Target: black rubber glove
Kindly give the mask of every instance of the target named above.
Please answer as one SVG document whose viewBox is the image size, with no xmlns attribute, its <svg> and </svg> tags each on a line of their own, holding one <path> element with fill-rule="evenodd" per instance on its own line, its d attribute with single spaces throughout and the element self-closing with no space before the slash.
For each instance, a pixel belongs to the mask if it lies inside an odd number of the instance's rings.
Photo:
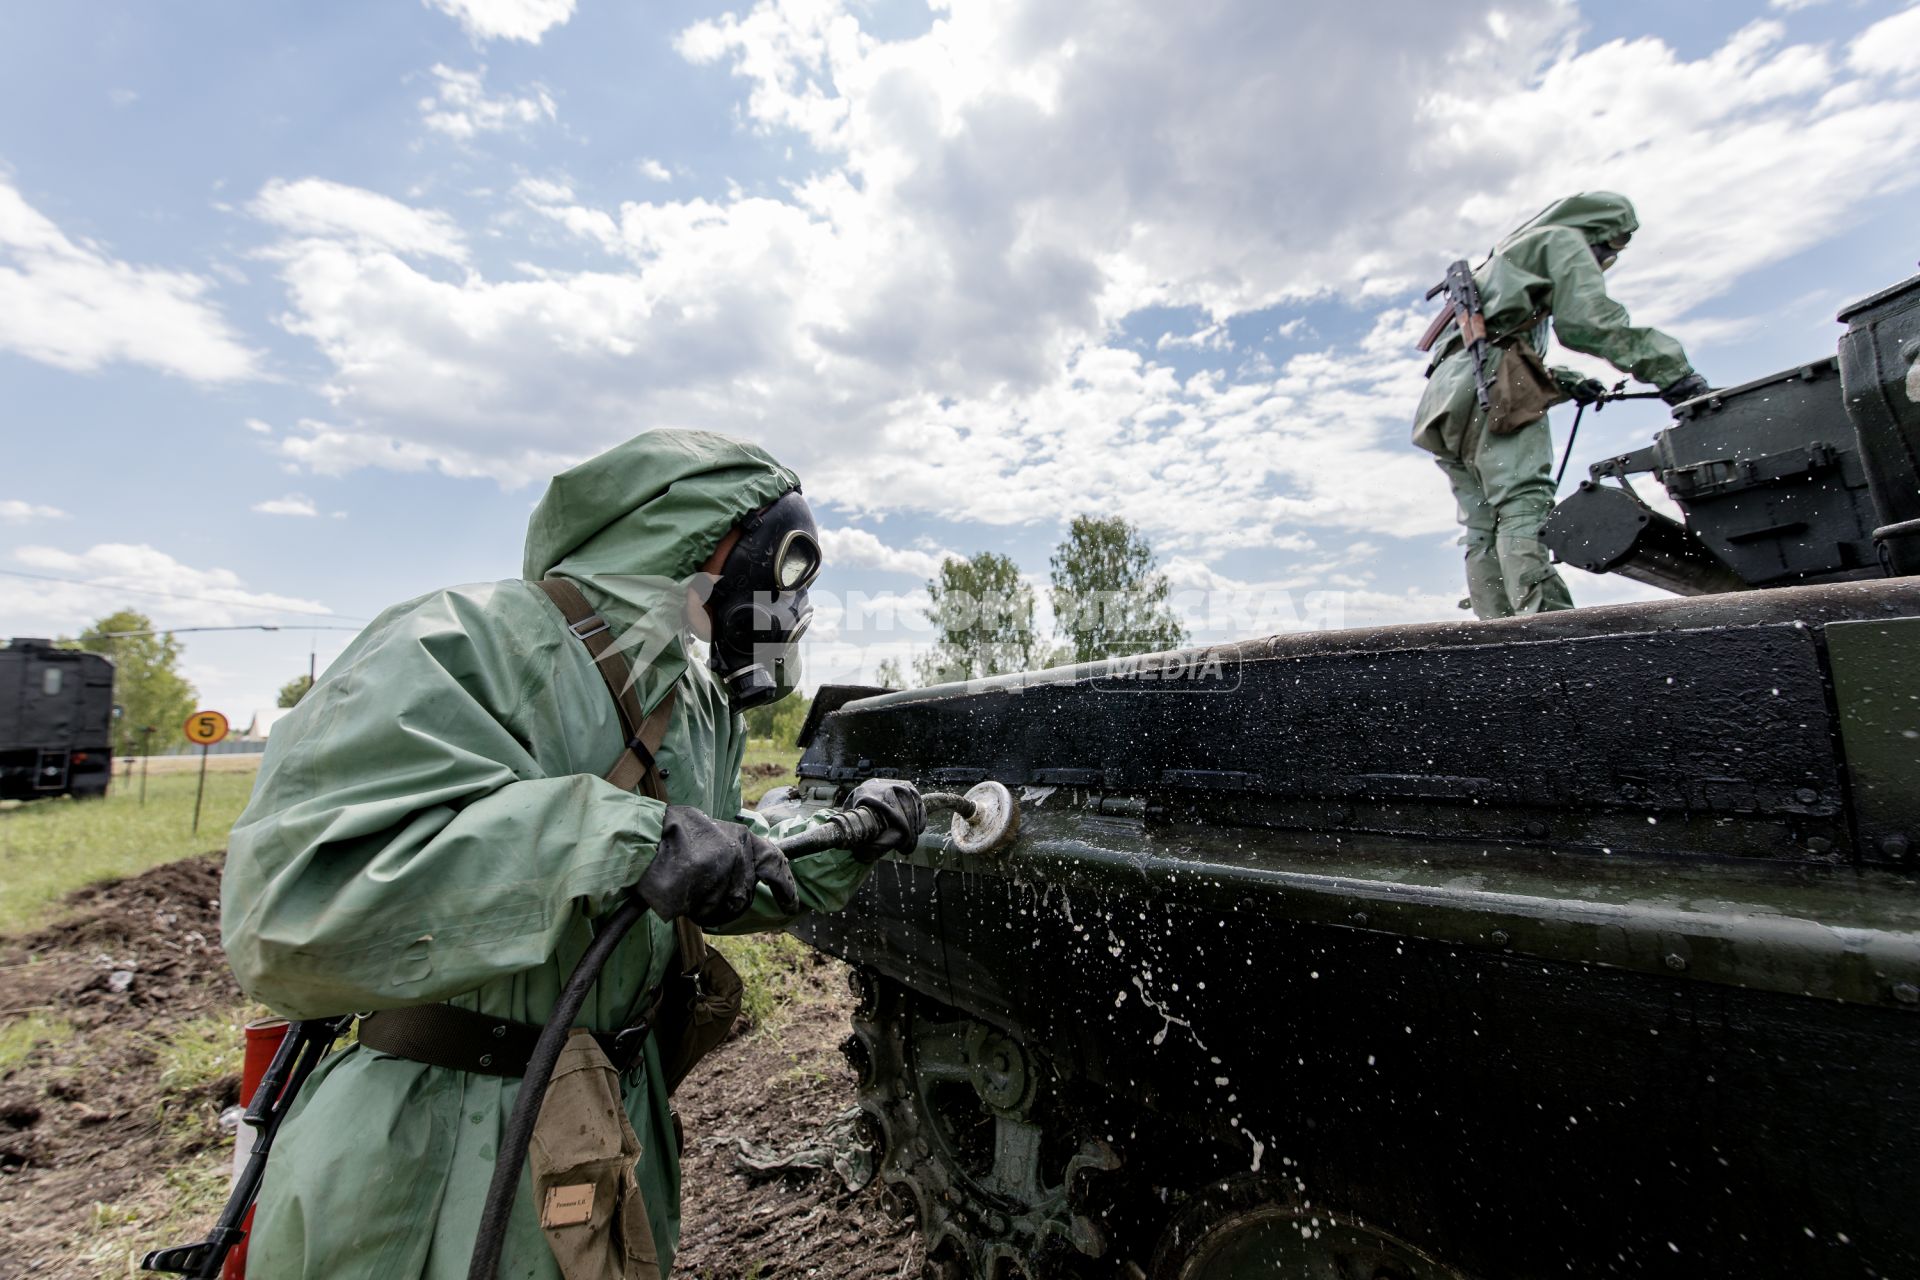
<svg viewBox="0 0 1920 1280">
<path fill-rule="evenodd" d="M 1583 377 L 1565 385 L 1564 389 L 1573 401 L 1581 405 L 1593 405 L 1603 400 L 1608 393 L 1607 385 L 1595 378 Z"/>
<path fill-rule="evenodd" d="M 716 928 L 736 920 L 751 907 L 757 883 L 766 883 L 782 913 L 793 914 L 801 910 L 797 886 L 784 853 L 772 842 L 740 824 L 716 820 L 693 806 L 667 805 L 658 849 L 637 888 L 653 912 L 668 920 L 685 915 L 704 928 Z"/>
<path fill-rule="evenodd" d="M 927 822 L 926 807 L 918 791 L 909 783 L 895 779 L 875 778 L 859 783 L 849 797 L 847 808 L 870 810 L 881 818 L 884 829 L 874 839 L 849 850 L 864 863 L 874 862 L 888 853 L 909 850 L 914 847 Z"/>
<path fill-rule="evenodd" d="M 1660 391 L 1660 398 L 1670 406 L 1676 406 L 1686 401 L 1706 394 L 1712 390 L 1706 379 L 1696 371 L 1689 374 Z"/>
</svg>

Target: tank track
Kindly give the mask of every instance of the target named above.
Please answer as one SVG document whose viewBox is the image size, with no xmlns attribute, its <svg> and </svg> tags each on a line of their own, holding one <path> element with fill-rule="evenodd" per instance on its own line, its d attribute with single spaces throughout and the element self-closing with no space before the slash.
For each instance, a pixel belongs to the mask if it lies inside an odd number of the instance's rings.
<svg viewBox="0 0 1920 1280">
<path fill-rule="evenodd" d="M 863 1122 L 880 1153 L 878 1172 L 883 1203 L 900 1217 L 915 1216 L 926 1240 L 929 1276 L 939 1280 L 1059 1280 L 1115 1274 L 1109 1235 L 1090 1208 L 1089 1191 L 1100 1177 L 1119 1168 L 1120 1158 L 1104 1138 L 1093 1135 L 1066 1110 L 1044 1062 L 997 1028 L 912 994 L 897 984 L 856 968 L 849 977 L 857 1002 L 851 1035 L 841 1048 L 857 1074 Z"/>
<path fill-rule="evenodd" d="M 1046 1059 L 997 1027 L 922 997 L 867 969 L 853 969 L 849 980 L 857 1001 L 852 1032 L 841 1048 L 857 1075 L 864 1138 L 877 1150 L 882 1203 L 897 1216 L 916 1218 L 925 1239 L 929 1280 L 1243 1280 L 1279 1273 L 1328 1280 L 1463 1280 L 1461 1274 L 1381 1228 L 1298 1197 L 1291 1177 L 1244 1174 L 1210 1182 L 1200 1171 L 1221 1166 L 1172 1133 L 1144 1135 L 1160 1174 L 1127 1169 L 1105 1133 L 1141 1134 L 1141 1128 L 1116 1124 L 1117 1111 L 1069 1098 Z"/>
</svg>

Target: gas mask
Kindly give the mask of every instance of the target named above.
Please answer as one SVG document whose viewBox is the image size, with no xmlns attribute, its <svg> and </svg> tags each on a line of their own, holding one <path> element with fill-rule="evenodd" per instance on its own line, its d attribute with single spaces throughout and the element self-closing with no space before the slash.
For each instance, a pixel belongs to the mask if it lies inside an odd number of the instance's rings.
<svg viewBox="0 0 1920 1280">
<path fill-rule="evenodd" d="M 1624 233 L 1610 239 L 1594 242 L 1591 248 L 1600 268 L 1604 271 L 1609 268 L 1617 261 L 1619 253 L 1627 244 L 1631 238 L 1631 233 Z"/>
<path fill-rule="evenodd" d="M 732 708 L 738 712 L 775 700 L 788 690 L 779 678 L 782 668 L 795 668 L 791 650 L 813 617 L 807 590 L 821 568 L 822 554 L 810 508 L 797 488 L 740 521 L 740 535 L 711 586 L 706 603 L 712 626 L 709 664 L 727 692 Z"/>
</svg>

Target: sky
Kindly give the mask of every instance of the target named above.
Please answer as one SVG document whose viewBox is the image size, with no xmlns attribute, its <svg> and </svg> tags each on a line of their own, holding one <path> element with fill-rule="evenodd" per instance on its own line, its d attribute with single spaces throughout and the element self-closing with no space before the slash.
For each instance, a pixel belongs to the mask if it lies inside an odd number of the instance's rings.
<svg viewBox="0 0 1920 1280">
<path fill-rule="evenodd" d="M 1207 0 L 763 0 L 748 4 L 590 0 L 193 0 L 7 6 L 0 22 L 0 635 L 66 635 L 119 606 L 139 607 L 163 627 L 270 625 L 280 630 L 182 634 L 200 701 L 243 723 L 313 657 L 324 667 L 380 609 L 446 585 L 516 576 L 527 516 L 552 473 L 649 427 L 701 427 L 756 440 L 801 473 L 828 552 L 806 681 L 861 679 L 927 645 L 925 581 L 946 555 L 1003 552 L 1044 590 L 1048 556 L 1074 514 L 1124 515 L 1153 542 L 1196 639 L 1462 617 L 1458 532 L 1444 476 L 1407 439 L 1423 376 L 1424 286 L 1559 195 L 1587 188 L 1627 193 L 1643 224 L 1609 281 L 1637 321 L 1669 329 L 1716 386 L 1834 353 L 1841 305 L 1911 275 L 1920 252 L 1920 9 L 1902 0 L 1285 4 Z M 1664 420 L 1658 403 L 1619 405 L 1583 421 L 1567 485 L 1594 459 L 1645 442 Z M 1581 603 L 1647 597 L 1643 587 L 1566 571 Z"/>
</svg>

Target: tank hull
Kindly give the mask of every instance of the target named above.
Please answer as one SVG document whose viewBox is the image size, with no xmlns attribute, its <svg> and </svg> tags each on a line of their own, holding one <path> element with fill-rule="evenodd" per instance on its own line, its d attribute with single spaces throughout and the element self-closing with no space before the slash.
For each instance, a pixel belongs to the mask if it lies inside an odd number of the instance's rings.
<svg viewBox="0 0 1920 1280">
<path fill-rule="evenodd" d="M 1023 792 L 1022 839 L 1008 857 L 966 858 L 929 837 L 908 861 L 880 865 L 850 909 L 797 927 L 919 1017 L 969 1020 L 1019 1046 L 1042 1088 L 1015 1113 L 982 1092 L 1000 1133 L 1038 1126 L 1031 1178 L 908 1152 L 886 1166 L 912 1187 L 928 1232 L 963 1239 L 957 1275 L 1223 1275 L 1180 1253 L 1178 1223 L 1220 1185 L 1282 1205 L 1314 1240 L 1319 1212 L 1387 1234 L 1408 1257 L 1379 1274 L 1903 1275 L 1920 1273 L 1920 1089 L 1911 1066 L 1920 1043 L 1920 912 L 1896 796 L 1920 792 L 1920 772 L 1897 706 L 1909 675 L 1884 669 L 1920 619 L 1920 592 L 1887 581 L 1745 594 L 1499 622 L 1276 638 L 1224 650 L 1214 687 L 1144 692 L 1107 666 L 855 701 L 824 720 L 803 761 L 801 805 L 825 803 L 857 777 L 883 773 L 946 786 L 982 773 Z M 1013 1185 L 1066 1187 L 1051 1244 L 1006 1203 Z M 880 1130 L 921 1132 L 910 1089 L 870 1080 Z M 1090 1170 L 1064 1167 L 1089 1141 L 1111 1148 Z"/>
</svg>

